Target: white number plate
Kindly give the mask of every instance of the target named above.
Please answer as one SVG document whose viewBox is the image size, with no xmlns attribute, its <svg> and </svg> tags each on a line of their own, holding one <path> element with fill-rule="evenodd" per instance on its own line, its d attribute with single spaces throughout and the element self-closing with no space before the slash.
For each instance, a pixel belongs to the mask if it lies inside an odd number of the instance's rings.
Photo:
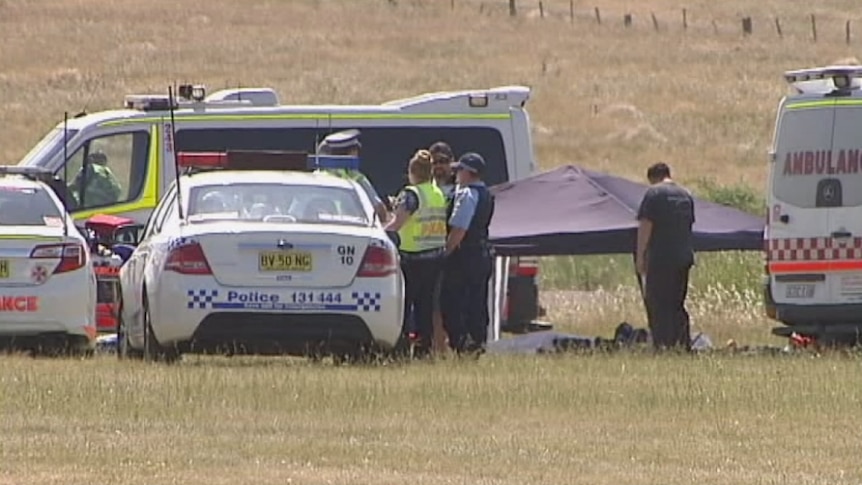
<svg viewBox="0 0 862 485">
<path fill-rule="evenodd" d="M 786 297 L 789 299 L 809 299 L 814 297 L 815 288 L 815 284 L 793 284 L 786 287 Z"/>
</svg>

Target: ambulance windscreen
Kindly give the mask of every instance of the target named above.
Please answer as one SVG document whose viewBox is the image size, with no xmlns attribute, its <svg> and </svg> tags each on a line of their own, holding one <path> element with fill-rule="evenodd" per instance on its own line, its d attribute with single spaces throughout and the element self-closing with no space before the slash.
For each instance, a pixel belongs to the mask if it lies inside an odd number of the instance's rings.
<svg viewBox="0 0 862 485">
<path fill-rule="evenodd" d="M 862 138 L 857 134 L 862 118 L 862 110 L 856 108 L 848 109 L 833 109 L 829 106 L 819 109 L 793 109 L 791 104 L 781 119 L 776 140 L 776 157 L 772 172 L 772 192 L 777 200 L 794 207 L 813 208 L 849 207 L 862 205 Z"/>
<path fill-rule="evenodd" d="M 0 186 L 0 226 L 52 226 L 61 227 L 63 215 L 45 190 L 30 187 Z"/>
</svg>

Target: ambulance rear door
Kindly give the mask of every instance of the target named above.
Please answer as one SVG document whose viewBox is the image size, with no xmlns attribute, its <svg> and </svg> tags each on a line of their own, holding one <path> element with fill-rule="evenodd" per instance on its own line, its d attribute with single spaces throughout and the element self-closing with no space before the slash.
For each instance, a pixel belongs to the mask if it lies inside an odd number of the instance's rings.
<svg viewBox="0 0 862 485">
<path fill-rule="evenodd" d="M 831 160 L 824 172 L 817 175 L 818 202 L 829 206 L 829 241 L 830 263 L 828 277 L 831 281 L 831 303 L 842 305 L 862 304 L 862 98 L 840 98 L 836 101 Z"/>
<path fill-rule="evenodd" d="M 833 229 L 830 222 L 831 206 L 822 200 L 832 186 L 825 174 L 832 151 L 833 129 L 835 125 L 835 99 L 804 98 L 787 101 L 781 109 L 776 132 L 774 160 L 771 166 L 769 220 L 767 230 L 767 259 L 773 300 L 778 306 L 795 305 L 820 305 L 833 303 L 829 266 L 831 254 L 828 250 Z"/>
</svg>

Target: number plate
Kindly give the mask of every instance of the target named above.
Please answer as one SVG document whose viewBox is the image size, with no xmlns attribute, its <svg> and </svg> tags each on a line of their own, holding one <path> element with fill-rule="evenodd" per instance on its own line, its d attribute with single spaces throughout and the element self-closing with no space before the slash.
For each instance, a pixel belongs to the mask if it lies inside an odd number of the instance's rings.
<svg viewBox="0 0 862 485">
<path fill-rule="evenodd" d="M 0 260 L 0 278 L 9 278 L 9 261 L 7 260 Z"/>
<path fill-rule="evenodd" d="M 269 272 L 284 272 L 288 271 L 299 272 L 310 272 L 313 268 L 313 257 L 310 252 L 288 251 L 269 251 L 259 253 L 259 270 Z"/>
<path fill-rule="evenodd" d="M 794 284 L 786 286 L 786 297 L 790 299 L 808 299 L 814 297 L 815 288 L 815 284 Z"/>
</svg>

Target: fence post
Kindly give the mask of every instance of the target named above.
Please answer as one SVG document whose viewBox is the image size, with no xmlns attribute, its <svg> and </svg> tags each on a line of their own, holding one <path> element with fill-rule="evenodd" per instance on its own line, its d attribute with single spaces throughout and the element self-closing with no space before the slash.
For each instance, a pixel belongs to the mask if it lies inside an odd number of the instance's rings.
<svg viewBox="0 0 862 485">
<path fill-rule="evenodd" d="M 515 17 L 517 14 L 516 0 L 509 0 L 509 15 L 513 17 Z"/>
<path fill-rule="evenodd" d="M 712 22 L 713 29 L 715 34 L 718 34 L 719 32 L 718 27 L 716 22 L 717 21 L 713 19 Z"/>
<path fill-rule="evenodd" d="M 570 0 L 570 21 L 573 25 L 574 21 L 575 14 L 574 5 L 574 0 Z"/>
<path fill-rule="evenodd" d="M 779 38 L 783 38 L 783 34 L 779 18 L 775 17 L 774 21 L 776 29 L 777 34 Z"/>
<path fill-rule="evenodd" d="M 816 19 L 814 14 L 811 14 L 810 16 L 812 32 L 812 37 L 814 42 L 817 42 L 817 36 Z"/>
<path fill-rule="evenodd" d="M 846 21 L 845 28 L 845 39 L 848 46 L 851 42 L 851 22 L 849 19 Z"/>
<path fill-rule="evenodd" d="M 601 25 L 601 18 L 600 11 L 599 7 L 594 7 L 596 22 L 597 20 L 597 24 Z"/>
<path fill-rule="evenodd" d="M 684 8 L 682 10 L 682 14 L 683 30 L 686 31 L 688 27 L 687 18 L 687 10 L 688 9 Z"/>
<path fill-rule="evenodd" d="M 544 8 L 542 0 L 539 0 L 538 5 L 539 6 L 540 18 L 542 18 L 543 19 L 545 17 Z"/>
<path fill-rule="evenodd" d="M 630 13 L 626 13 L 625 15 L 624 13 L 624 26 L 627 28 L 631 26 L 632 24 L 632 16 Z"/>
<path fill-rule="evenodd" d="M 654 13 L 652 12 L 651 11 L 651 16 L 653 25 L 656 32 L 660 31 L 659 30 L 659 26 L 658 21 Z"/>
<path fill-rule="evenodd" d="M 744 35 L 748 35 L 752 34 L 752 29 L 753 31 L 751 17 L 746 17 L 742 18 L 742 27 L 743 33 Z"/>
<path fill-rule="evenodd" d="M 450 2 L 450 6 L 451 10 L 454 10 L 455 8 L 455 0 L 451 0 Z"/>
</svg>

